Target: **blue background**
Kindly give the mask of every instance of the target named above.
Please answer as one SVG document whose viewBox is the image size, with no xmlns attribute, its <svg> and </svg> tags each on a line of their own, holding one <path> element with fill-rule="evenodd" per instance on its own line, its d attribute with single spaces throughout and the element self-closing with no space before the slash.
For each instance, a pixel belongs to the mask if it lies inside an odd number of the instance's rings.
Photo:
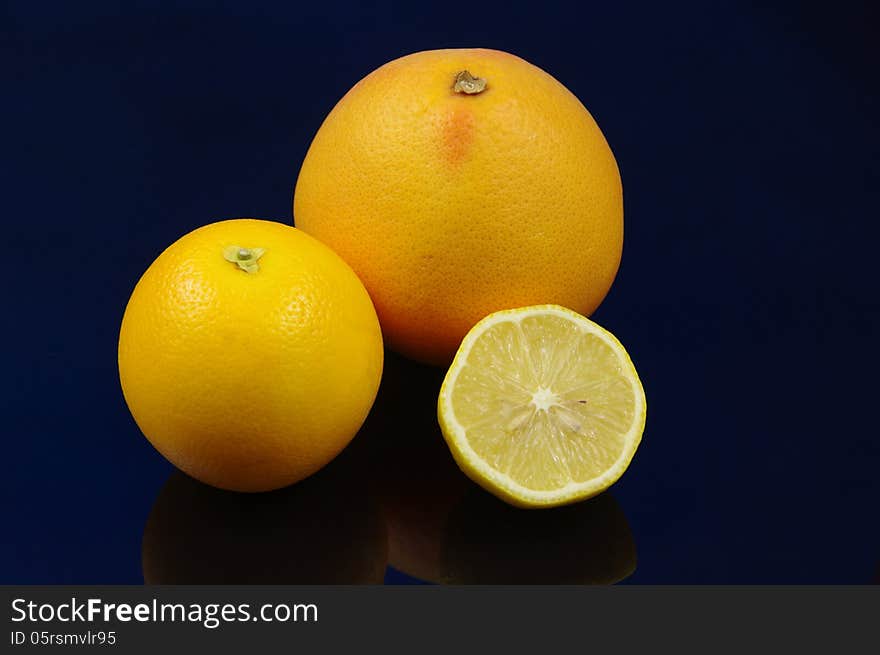
<svg viewBox="0 0 880 655">
<path fill-rule="evenodd" d="M 7 3 L 0 8 L 4 340 L 0 568 L 1 583 L 141 583 L 141 544 L 146 518 L 172 470 L 139 433 L 123 402 L 116 373 L 116 338 L 125 302 L 140 275 L 163 248 L 189 230 L 221 218 L 252 216 L 289 222 L 293 185 L 311 138 L 334 103 L 361 77 L 392 58 L 425 48 L 480 46 L 511 51 L 552 73 L 588 106 L 615 152 L 623 178 L 627 234 L 622 266 L 610 295 L 594 316 L 625 343 L 642 375 L 650 410 L 643 443 L 630 469 L 611 492 L 629 524 L 639 557 L 630 583 L 868 583 L 880 576 L 880 444 L 876 422 L 878 190 L 878 12 L 868 3 L 702 3 L 377 3 L 332 0 L 313 3 Z M 355 445 L 410 435 L 403 402 L 384 402 L 381 434 L 356 438 Z M 431 373 L 397 361 L 388 375 L 428 377 L 420 403 L 433 407 Z M 389 465 L 368 457 L 356 468 L 367 478 L 386 477 Z M 387 581 L 406 582 L 411 578 L 389 569 Z M 428 419 L 424 438 L 437 441 Z"/>
</svg>

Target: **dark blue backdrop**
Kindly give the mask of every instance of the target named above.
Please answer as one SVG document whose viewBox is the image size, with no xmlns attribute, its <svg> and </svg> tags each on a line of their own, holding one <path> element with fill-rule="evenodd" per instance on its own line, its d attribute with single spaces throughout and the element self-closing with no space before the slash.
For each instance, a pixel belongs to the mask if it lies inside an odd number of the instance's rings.
<svg viewBox="0 0 880 655">
<path fill-rule="evenodd" d="M 128 295 L 140 274 L 166 245 L 197 226 L 222 218 L 251 216 L 289 221 L 295 176 L 313 134 L 337 99 L 361 77 L 391 58 L 426 48 L 480 46 L 509 50 L 552 73 L 591 110 L 618 158 L 624 184 L 627 237 L 620 276 L 595 317 L 626 344 L 642 376 L 651 409 L 641 450 L 612 494 L 628 519 L 639 556 L 632 583 L 865 583 L 880 574 L 880 446 L 876 421 L 878 185 L 878 14 L 869 4 L 792 3 L 771 9 L 752 3 L 402 3 L 325 0 L 317 3 L 183 2 L 6 3 L 0 10 L 4 336 L 2 484 L 3 500 L 0 583 L 139 583 L 144 522 L 172 468 L 142 439 L 122 400 L 116 373 L 116 333 Z"/>
</svg>

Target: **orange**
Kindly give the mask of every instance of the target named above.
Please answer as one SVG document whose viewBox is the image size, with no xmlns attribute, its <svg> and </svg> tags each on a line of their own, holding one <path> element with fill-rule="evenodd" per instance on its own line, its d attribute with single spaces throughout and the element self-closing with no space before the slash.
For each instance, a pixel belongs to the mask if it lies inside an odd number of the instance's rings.
<svg viewBox="0 0 880 655">
<path fill-rule="evenodd" d="M 481 318 L 497 310 L 539 304 L 559 304 L 589 316 L 609 291 L 619 265 L 623 239 L 622 187 L 615 159 L 599 127 L 579 100 L 551 75 L 512 54 L 486 49 L 456 49 L 420 52 L 387 63 L 357 83 L 330 112 L 310 146 L 297 181 L 293 206 L 296 225 L 330 246 L 355 269 L 372 296 L 387 344 L 403 354 L 428 363 L 448 364 L 468 330 Z"/>
<path fill-rule="evenodd" d="M 122 319 L 118 353 L 119 375 L 126 402 L 140 429 L 160 453 L 188 474 L 208 484 L 235 491 L 262 491 L 282 487 L 303 479 L 327 464 L 348 444 L 367 416 L 377 391 L 383 366 L 383 346 L 379 324 L 368 294 L 354 272 L 326 246 L 297 229 L 274 222 L 238 218 L 199 228 L 172 244 L 151 265 L 135 287 Z"/>
</svg>

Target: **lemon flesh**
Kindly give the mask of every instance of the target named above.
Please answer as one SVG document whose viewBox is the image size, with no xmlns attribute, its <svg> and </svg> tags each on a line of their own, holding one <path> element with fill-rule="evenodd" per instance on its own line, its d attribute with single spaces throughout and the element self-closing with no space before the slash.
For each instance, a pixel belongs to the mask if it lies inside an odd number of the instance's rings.
<svg viewBox="0 0 880 655">
<path fill-rule="evenodd" d="M 628 466 L 640 442 L 645 423 L 646 403 L 643 388 L 627 352 L 614 336 L 590 320 L 561 306 L 543 305 L 493 313 L 478 323 L 465 337 L 443 383 L 438 400 L 438 416 L 443 434 L 459 466 L 470 478 L 501 499 L 520 507 L 549 507 L 576 502 L 596 495 L 617 481 Z"/>
</svg>

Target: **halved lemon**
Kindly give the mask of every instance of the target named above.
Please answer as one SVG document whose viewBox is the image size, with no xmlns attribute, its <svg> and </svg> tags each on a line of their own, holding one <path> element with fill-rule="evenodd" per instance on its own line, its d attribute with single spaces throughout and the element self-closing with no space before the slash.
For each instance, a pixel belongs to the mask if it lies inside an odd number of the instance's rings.
<svg viewBox="0 0 880 655">
<path fill-rule="evenodd" d="M 464 339 L 442 385 L 438 401 L 438 417 L 445 438 L 458 465 L 468 477 L 503 500 L 520 507 L 552 507 L 591 498 L 611 486 L 626 470 L 641 440 L 646 418 L 646 402 L 643 387 L 626 350 L 612 334 L 578 313 L 556 305 L 542 305 L 492 313 L 473 327 Z"/>
</svg>

